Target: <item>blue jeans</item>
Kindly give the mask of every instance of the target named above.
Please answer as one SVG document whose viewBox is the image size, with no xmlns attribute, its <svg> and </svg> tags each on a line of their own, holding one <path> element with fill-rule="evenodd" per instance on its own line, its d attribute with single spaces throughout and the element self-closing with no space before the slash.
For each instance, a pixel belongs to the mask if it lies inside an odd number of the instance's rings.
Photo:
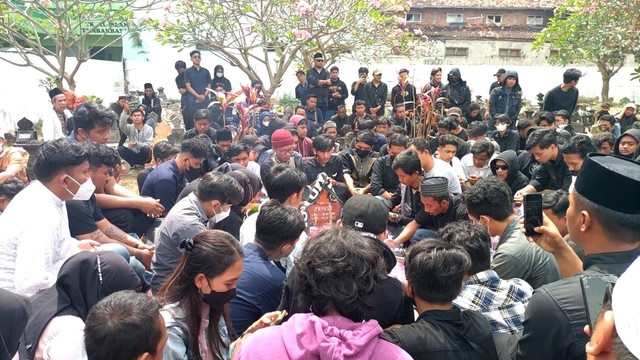
<svg viewBox="0 0 640 360">
<path fill-rule="evenodd" d="M 100 246 L 100 251 L 109 251 L 114 252 L 120 255 L 129 263 L 131 267 L 138 276 L 145 286 L 145 288 L 149 286 L 152 274 L 146 271 L 144 265 L 138 260 L 134 257 L 130 256 L 129 252 L 127 250 L 123 245 L 114 243 L 110 243 L 108 244 L 104 244 Z"/>
<path fill-rule="evenodd" d="M 411 244 L 416 243 L 425 239 L 437 239 L 437 232 L 433 230 L 425 229 L 419 228 L 421 229 L 416 230 L 416 231 L 410 240 Z"/>
</svg>

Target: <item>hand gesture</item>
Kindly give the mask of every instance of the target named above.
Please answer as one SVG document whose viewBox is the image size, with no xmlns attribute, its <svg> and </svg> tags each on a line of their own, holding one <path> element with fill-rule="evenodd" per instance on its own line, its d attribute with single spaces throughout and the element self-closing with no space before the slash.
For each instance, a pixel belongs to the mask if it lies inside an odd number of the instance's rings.
<svg viewBox="0 0 640 360">
<path fill-rule="evenodd" d="M 145 198 L 141 198 L 141 202 L 139 208 L 139 209 L 150 217 L 155 218 L 161 217 L 164 211 L 164 207 L 159 200 L 151 198 L 143 197 Z"/>
<path fill-rule="evenodd" d="M 542 235 L 539 235 L 528 237 L 529 240 L 535 243 L 544 250 L 552 254 L 565 249 L 569 246 L 564 239 L 552 221 L 543 213 L 543 225 L 533 229 Z M 521 231 L 525 233 L 524 220 L 520 220 L 521 227 Z"/>
</svg>

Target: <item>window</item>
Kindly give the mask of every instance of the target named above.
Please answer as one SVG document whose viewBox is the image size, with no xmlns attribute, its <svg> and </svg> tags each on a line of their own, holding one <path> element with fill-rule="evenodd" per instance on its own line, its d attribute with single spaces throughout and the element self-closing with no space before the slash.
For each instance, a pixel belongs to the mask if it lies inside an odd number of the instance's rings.
<svg viewBox="0 0 640 360">
<path fill-rule="evenodd" d="M 468 48 L 454 47 L 447 47 L 445 50 L 445 56 L 468 56 Z"/>
<path fill-rule="evenodd" d="M 447 13 L 447 23 L 462 23 L 464 22 L 464 18 L 463 14 L 459 13 Z"/>
<path fill-rule="evenodd" d="M 502 21 L 502 15 L 487 15 L 486 22 L 488 24 L 501 25 Z"/>
<path fill-rule="evenodd" d="M 532 26 L 542 26 L 543 24 L 543 17 L 540 15 L 529 15 L 528 17 L 527 15 L 527 20 L 526 24 Z"/>
<path fill-rule="evenodd" d="M 521 50 L 519 49 L 499 49 L 499 56 L 502 57 L 512 57 L 510 58 L 520 57 L 521 55 Z"/>
<path fill-rule="evenodd" d="M 406 15 L 406 19 L 407 23 L 420 23 L 421 21 L 421 13 L 407 13 Z"/>
</svg>

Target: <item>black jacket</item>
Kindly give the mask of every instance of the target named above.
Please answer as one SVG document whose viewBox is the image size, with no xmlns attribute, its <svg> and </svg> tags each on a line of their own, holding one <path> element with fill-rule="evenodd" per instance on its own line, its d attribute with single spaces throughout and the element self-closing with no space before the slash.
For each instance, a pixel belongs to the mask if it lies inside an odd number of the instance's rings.
<svg viewBox="0 0 640 360">
<path fill-rule="evenodd" d="M 516 85 L 511 89 L 509 89 L 505 86 L 499 86 L 491 91 L 489 103 L 490 107 L 490 118 L 494 119 L 496 115 L 503 114 L 507 114 L 511 122 L 509 129 L 515 129 L 517 120 L 522 106 L 522 90 L 518 82 L 518 74 L 514 71 L 507 71 L 506 77 L 516 77 Z"/>
<path fill-rule="evenodd" d="M 583 329 L 588 322 L 585 309 L 580 282 L 580 276 L 585 275 L 597 275 L 612 274 L 619 277 L 640 254 L 640 247 L 630 251 L 610 253 L 595 254 L 587 256 L 584 265 L 585 271 L 575 276 L 563 279 L 536 289 L 528 305 L 525 314 L 523 334 L 514 350 L 513 358 L 518 360 L 529 359 L 561 360 L 568 359 L 572 360 L 585 359 L 585 346 L 588 340 Z"/>
<path fill-rule="evenodd" d="M 319 72 L 314 68 L 310 68 L 306 74 L 308 87 L 307 90 L 307 94 L 316 94 L 318 101 L 318 106 L 320 107 L 327 106 L 327 104 L 329 93 L 329 89 L 328 85 L 319 85 L 319 80 L 329 80 L 329 72 L 323 67 Z"/>
<path fill-rule="evenodd" d="M 560 149 L 558 147 L 558 153 L 556 159 L 545 164 L 541 164 L 536 174 L 532 175 L 532 180 L 528 183 L 533 186 L 538 191 L 547 190 L 556 190 L 561 189 L 568 191 L 572 181 L 572 175 L 564 161 L 563 156 Z"/>
<path fill-rule="evenodd" d="M 371 185 L 371 194 L 375 196 L 377 195 L 381 195 L 386 191 L 392 194 L 397 191 L 400 183 L 396 174 L 392 168 L 392 164 L 393 160 L 390 155 L 386 155 L 379 158 L 374 162 L 370 181 Z"/>
<path fill-rule="evenodd" d="M 413 84 L 407 83 L 404 91 L 403 92 L 399 84 L 393 87 L 391 93 L 391 105 L 394 109 L 396 104 L 404 104 L 407 111 L 413 111 L 415 108 L 415 103 L 417 98 L 416 93 L 416 89 Z"/>
<path fill-rule="evenodd" d="M 497 149 L 501 152 L 509 150 L 517 151 L 519 147 L 519 140 L 520 142 L 519 134 L 513 130 L 507 129 L 503 136 L 500 136 L 498 131 L 494 130 L 489 136 L 498 143 L 500 149 Z"/>
<path fill-rule="evenodd" d="M 620 136 L 616 141 L 614 148 L 614 155 L 627 158 L 633 160 L 637 159 L 640 154 L 640 146 L 636 149 L 635 153 L 630 155 L 625 156 L 619 152 L 619 144 L 621 140 L 624 136 L 629 136 L 633 137 L 636 141 L 640 143 L 640 129 L 629 129 Z"/>
<path fill-rule="evenodd" d="M 417 360 L 498 360 L 490 326 L 487 320 L 479 312 L 468 310 L 463 312 L 457 306 L 449 310 L 433 310 L 422 312 L 414 324 L 404 326 L 400 328 L 384 331 L 381 338 L 399 346 Z"/>
<path fill-rule="evenodd" d="M 337 105 L 345 105 L 345 100 L 349 95 L 349 91 L 346 85 L 342 80 L 338 79 L 337 81 L 331 81 L 328 92 L 328 110 L 337 110 Z M 332 93 L 338 92 L 341 96 L 340 98 L 336 98 L 332 97 Z"/>
<path fill-rule="evenodd" d="M 519 190 L 523 188 L 528 184 L 529 180 L 519 169 L 518 159 L 515 151 L 511 150 L 506 151 L 502 152 L 495 158 L 490 162 L 490 167 L 492 172 L 495 177 L 496 173 L 495 165 L 498 160 L 504 161 L 507 165 L 509 169 L 508 170 L 506 181 L 510 188 L 513 194 Z"/>
<path fill-rule="evenodd" d="M 471 101 L 471 93 L 469 88 L 466 84 L 466 81 L 463 81 L 460 75 L 460 72 L 458 68 L 453 68 L 448 75 L 448 79 L 449 83 L 444 87 L 445 97 L 449 100 L 445 105 L 446 108 L 456 107 L 460 108 L 464 116 L 468 113 L 468 109 Z M 451 84 L 451 78 L 452 74 L 458 76 L 459 80 L 458 84 Z"/>
<path fill-rule="evenodd" d="M 368 109 L 376 107 L 380 105 L 382 107 L 375 113 L 379 116 L 384 115 L 386 102 L 387 100 L 388 88 L 386 83 L 382 82 L 377 86 L 373 85 L 373 82 L 368 82 L 370 83 L 365 84 L 365 100 L 367 104 Z"/>
</svg>

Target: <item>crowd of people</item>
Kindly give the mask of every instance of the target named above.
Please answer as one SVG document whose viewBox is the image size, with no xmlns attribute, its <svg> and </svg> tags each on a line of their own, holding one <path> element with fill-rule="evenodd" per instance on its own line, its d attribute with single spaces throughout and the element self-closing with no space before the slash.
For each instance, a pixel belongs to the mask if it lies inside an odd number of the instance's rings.
<svg viewBox="0 0 640 360">
<path fill-rule="evenodd" d="M 389 92 L 378 69 L 368 81 L 368 68 L 361 68 L 349 91 L 335 66 L 325 70 L 323 53 L 315 54 L 313 68 L 297 72 L 299 106 L 282 115 L 271 110 L 271 102 L 256 80 L 238 109 L 230 109 L 219 101 L 233 91 L 221 65 L 215 66 L 213 78 L 201 64 L 200 51 L 190 53 L 192 66 L 176 62 L 186 136 L 179 144 L 154 140 L 154 130 L 162 121 L 162 104 L 149 83 L 139 107 L 124 96 L 109 108 L 87 101 L 68 111 L 64 91 L 51 90 L 52 114 L 43 126 L 43 142 L 33 161 L 34 179 L 27 176 L 28 152 L 0 138 L 0 359 L 198 359 L 637 359 L 640 355 L 636 301 L 640 265 L 640 119 L 630 103 L 616 116 L 605 103 L 589 136 L 572 127 L 581 72 L 567 69 L 560 85 L 548 91 L 542 108 L 531 120 L 521 115 L 522 93 L 516 71 L 498 70 L 487 106 L 474 102 L 458 68 L 450 69 L 444 86 L 440 67 L 432 69 L 430 83 L 420 88 L 408 81 L 408 70 L 399 70 L 398 83 Z M 523 201 L 531 193 L 542 193 L 543 220 L 534 237 L 525 235 Z M 339 211 L 317 232 L 307 206 L 324 191 Z M 138 192 L 121 185 L 129 164 L 145 168 L 137 173 Z M 112 127 L 120 128 L 120 144 L 107 145 Z M 349 115 L 345 102 L 350 93 L 355 98 Z M 251 108 L 249 119 L 237 110 Z"/>
</svg>

